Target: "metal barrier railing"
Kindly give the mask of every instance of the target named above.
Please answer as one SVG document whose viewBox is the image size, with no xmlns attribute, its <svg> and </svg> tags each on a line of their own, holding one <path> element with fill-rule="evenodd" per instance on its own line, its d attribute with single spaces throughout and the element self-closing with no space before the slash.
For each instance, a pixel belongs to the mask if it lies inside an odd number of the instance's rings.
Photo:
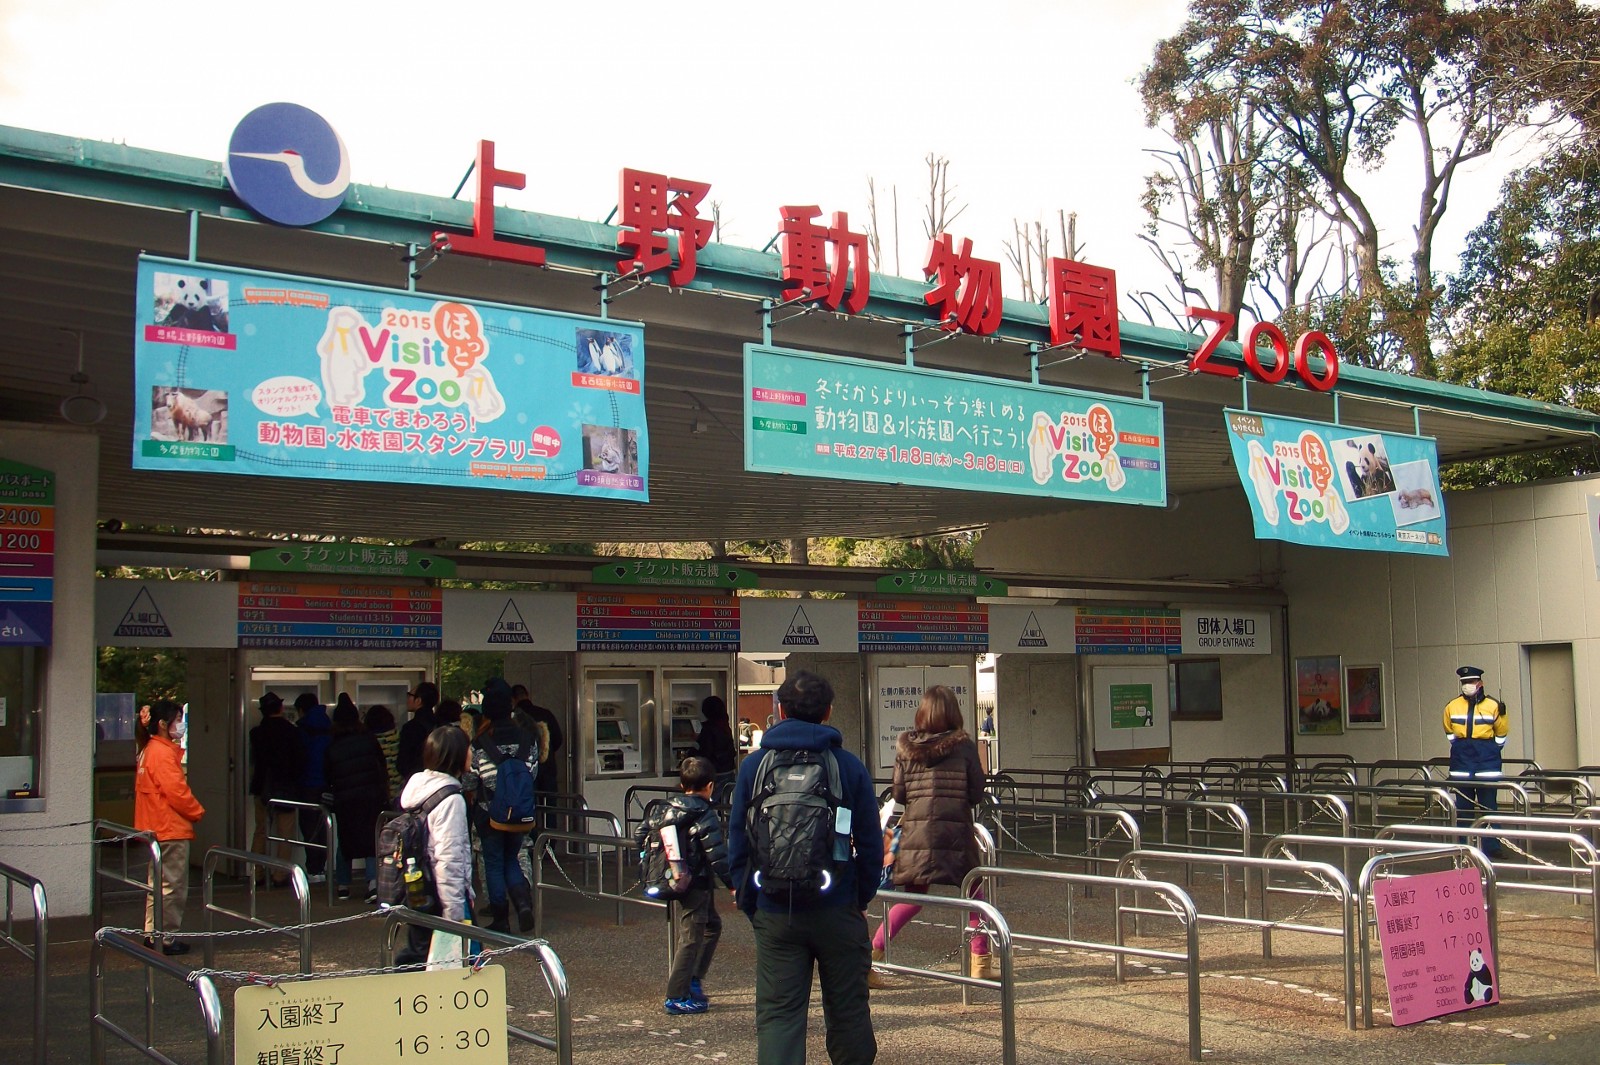
<svg viewBox="0 0 1600 1065">
<path fill-rule="evenodd" d="M 311 960 L 309 884 L 303 869 L 293 861 L 226 847 L 212 846 L 205 855 L 203 869 L 203 900 L 205 941 L 204 946 L 205 966 L 214 967 L 215 949 L 214 919 L 218 915 L 230 917 L 255 927 L 270 930 L 282 929 L 282 934 L 299 940 L 299 972 L 311 973 Z M 298 909 L 298 921 L 292 930 L 259 917 L 256 912 L 257 894 L 254 872 L 257 867 L 286 872 Z M 223 860 L 244 862 L 250 908 L 248 914 L 215 904 L 215 874 L 217 865 Z"/>
<path fill-rule="evenodd" d="M 1307 852 L 1323 849 L 1336 849 L 1342 852 L 1341 869 L 1352 883 L 1358 880 L 1362 867 L 1371 856 L 1382 853 L 1436 852 L 1441 849 L 1438 844 L 1428 842 L 1353 836 L 1341 837 L 1285 833 L 1268 840 L 1262 851 L 1262 857 L 1307 860 Z M 1484 868 L 1489 868 L 1487 859 L 1480 855 L 1473 857 L 1472 848 L 1460 847 L 1468 859 Z M 1356 851 L 1364 852 L 1359 863 L 1352 862 L 1352 854 Z"/>
<path fill-rule="evenodd" d="M 590 848 L 609 850 L 615 853 L 616 892 L 606 892 L 603 871 L 593 894 L 569 883 L 565 884 L 545 883 L 543 861 L 533 863 L 533 904 L 535 917 L 534 935 L 542 934 L 544 893 L 549 892 L 576 894 L 594 900 L 614 900 L 616 907 L 616 925 L 621 926 L 625 923 L 624 908 L 626 904 L 664 910 L 666 902 L 625 894 L 627 879 L 625 870 L 629 864 L 638 861 L 633 841 L 615 837 L 582 833 L 550 830 L 539 833 L 534 842 L 534 854 L 543 855 L 551 841 L 578 842 Z"/>
<path fill-rule="evenodd" d="M 1327 825 L 1341 835 L 1350 835 L 1352 819 L 1348 804 L 1337 795 L 1329 792 L 1304 792 L 1269 790 L 1234 790 L 1222 788 L 1206 791 L 1207 801 L 1230 804 L 1248 812 L 1252 839 L 1273 831 L 1290 832 L 1321 824 Z"/>
<path fill-rule="evenodd" d="M 1373 1001 L 1371 975 L 1371 948 L 1366 917 L 1367 909 L 1372 900 L 1372 890 L 1381 869 L 1398 865 L 1437 860 L 1442 857 L 1452 857 L 1458 868 L 1464 859 L 1478 867 L 1484 891 L 1484 907 L 1488 920 L 1489 945 L 1493 956 L 1499 958 L 1498 944 L 1496 874 L 1470 847 L 1448 847 L 1397 854 L 1376 854 L 1364 865 L 1359 878 L 1359 901 L 1362 915 L 1360 937 L 1360 961 L 1362 973 L 1363 1024 L 1366 1029 L 1373 1028 Z"/>
<path fill-rule="evenodd" d="M 961 896 L 970 898 L 974 882 L 983 882 L 985 898 L 992 900 L 996 897 L 998 883 L 1008 879 L 1018 879 L 1069 885 L 1064 894 L 1068 931 L 1067 939 L 1012 931 L 1011 941 L 1046 944 L 1111 953 L 1115 960 L 1115 978 L 1118 985 L 1126 981 L 1124 958 L 1137 957 L 1182 963 L 1187 967 L 1188 1047 L 1190 1060 L 1202 1061 L 1197 912 L 1190 896 L 1180 886 L 1160 881 L 1120 879 L 1095 875 L 985 866 L 976 867 L 965 876 L 960 890 Z M 1167 898 L 1172 915 L 1183 925 L 1186 947 L 1183 953 L 1127 946 L 1122 902 L 1123 892 L 1133 891 L 1133 900 L 1137 905 L 1139 892 L 1150 891 Z M 1114 891 L 1115 941 L 1108 943 L 1075 938 L 1072 910 L 1073 898 L 1072 885 L 1110 888 Z"/>
<path fill-rule="evenodd" d="M 392 907 L 385 911 L 381 959 L 386 968 L 395 966 L 396 943 L 401 927 L 412 926 L 430 929 L 435 933 L 451 934 L 492 946 L 527 949 L 536 953 L 542 975 L 553 999 L 555 1033 L 553 1037 L 541 1035 L 507 1022 L 506 1029 L 509 1036 L 553 1052 L 558 1065 L 571 1065 L 573 1057 L 570 991 L 564 968 L 558 956 L 548 943 L 541 940 L 529 941 L 517 936 L 418 912 L 404 907 Z"/>
<path fill-rule="evenodd" d="M 1003 815 L 997 820 L 1003 836 L 1015 842 L 1008 850 L 1036 853 L 1051 858 L 1080 860 L 1088 868 L 1098 866 L 1114 866 L 1123 852 L 1141 848 L 1140 828 L 1135 818 L 1128 811 L 1111 808 L 1021 804 L 1009 806 L 1009 818 Z M 1048 822 L 1050 829 L 1049 851 L 1045 853 L 1029 846 L 1021 838 L 1024 817 L 1034 824 Z M 1070 828 L 1082 826 L 1084 846 L 1082 852 L 1062 852 L 1060 831 L 1063 821 Z M 1120 837 L 1127 846 L 1108 857 L 1100 852 Z"/>
<path fill-rule="evenodd" d="M 597 820 L 609 828 L 617 838 L 625 838 L 622 823 L 613 812 L 583 808 L 551 808 L 543 811 L 560 824 L 541 826 L 550 829 L 580 833 L 587 833 L 589 822 Z M 574 847 L 569 843 L 566 852 L 570 855 L 581 855 L 583 859 L 583 873 L 585 885 L 589 884 L 589 870 L 591 859 L 594 864 L 597 882 L 603 882 L 603 855 L 600 851 Z M 545 854 L 548 846 L 539 847 L 536 835 L 529 845 L 532 864 L 537 865 L 540 857 Z M 552 850 L 551 857 L 559 861 Z"/>
<path fill-rule="evenodd" d="M 1159 810 L 1160 841 L 1149 840 L 1150 833 L 1146 832 L 1145 847 L 1242 856 L 1252 853 L 1253 829 L 1247 813 L 1236 803 L 1206 799 L 1128 799 L 1115 802 L 1117 806 L 1145 814 Z M 1232 891 L 1232 874 L 1225 866 L 1221 877 L 1225 908 Z M 1174 839 L 1174 813 L 1182 814 L 1182 840 Z M 1193 885 L 1193 869 L 1185 869 L 1185 884 Z M 1244 903 L 1248 914 L 1248 894 Z"/>
<path fill-rule="evenodd" d="M 886 939 L 884 961 L 874 963 L 875 967 L 899 974 L 922 977 L 962 985 L 964 1005 L 970 1003 L 970 988 L 996 989 L 1001 995 L 1002 1061 L 1005 1065 L 1016 1065 L 1016 1053 L 1014 968 L 1011 931 L 1001 913 L 991 904 L 980 900 L 886 890 L 880 890 L 874 899 L 885 904 L 885 920 L 890 905 L 904 904 L 979 913 L 993 953 L 999 961 L 999 979 L 990 980 L 968 975 L 964 967 L 961 974 L 895 964 L 888 959 L 893 939 Z M 964 946 L 972 933 L 963 919 L 960 923 Z"/>
<path fill-rule="evenodd" d="M 1493 827 L 1402 825 L 1388 826 L 1378 835 L 1380 839 L 1415 837 L 1430 839 L 1500 840 L 1504 843 L 1518 843 L 1536 846 L 1542 842 L 1566 846 L 1572 864 L 1563 866 L 1543 860 L 1521 848 L 1517 848 L 1527 861 L 1515 861 L 1489 858 L 1501 890 L 1575 895 L 1588 898 L 1595 972 L 1600 977 L 1600 889 L 1600 850 L 1586 837 L 1577 833 L 1548 832 L 1500 824 Z M 1573 879 L 1571 884 L 1542 883 L 1532 877 L 1556 876 Z M 1507 879 L 1508 872 L 1530 877 L 1526 880 Z M 1588 878 L 1587 888 L 1576 886 L 1579 878 Z"/>
<path fill-rule="evenodd" d="M 267 803 L 269 809 L 267 841 L 281 843 L 289 847 L 298 846 L 305 850 L 323 850 L 326 856 L 324 870 L 328 904 L 332 906 L 335 901 L 335 863 L 337 836 L 337 820 L 332 810 L 320 804 L 286 799 L 270 799 Z M 307 810 L 315 811 L 322 818 L 324 829 L 324 842 L 320 844 L 300 839 L 271 835 L 271 829 L 276 822 L 274 811 Z M 298 825 L 298 813 L 295 820 Z"/>
<path fill-rule="evenodd" d="M 162 897 L 159 871 L 161 860 L 160 844 L 152 833 L 139 831 L 129 826 L 102 819 L 94 821 L 95 852 L 91 907 L 92 922 L 96 928 L 104 927 L 104 883 L 108 882 L 128 887 L 152 900 L 154 929 L 162 929 Z M 136 879 L 130 874 L 128 860 L 129 845 L 136 841 L 145 852 L 148 866 L 146 879 Z M 106 851 L 105 843 L 121 843 L 121 871 L 107 870 L 99 858 Z"/>
<path fill-rule="evenodd" d="M 1216 865 L 1245 871 L 1246 895 L 1246 913 L 1248 909 L 1249 870 L 1259 872 L 1261 918 L 1203 912 L 1197 913 L 1197 919 L 1204 922 L 1259 929 L 1262 935 L 1263 958 L 1272 957 L 1272 937 L 1275 930 L 1342 938 L 1344 964 L 1345 1015 L 1347 1028 L 1356 1029 L 1355 978 L 1356 930 L 1355 897 L 1348 880 L 1339 870 L 1327 863 L 1258 858 L 1246 856 L 1145 850 L 1126 855 L 1118 867 L 1118 878 L 1136 875 L 1145 863 Z M 1337 928 L 1273 919 L 1271 915 L 1271 898 L 1274 893 L 1302 896 L 1312 895 L 1336 899 L 1341 909 L 1341 926 Z M 1274 888 L 1272 882 L 1273 872 L 1295 875 L 1319 883 L 1323 889 L 1287 886 Z M 1127 911 L 1139 915 L 1148 911 L 1130 907 Z"/>
<path fill-rule="evenodd" d="M 5 925 L 0 940 L 33 962 L 34 969 L 33 1040 L 35 1065 L 43 1065 L 47 1060 L 47 1029 L 46 1025 L 48 958 L 48 906 L 44 884 L 38 878 L 0 862 L 0 878 L 5 879 Z M 33 939 L 30 945 L 14 937 L 14 890 L 19 885 L 29 891 L 32 905 Z"/>
<path fill-rule="evenodd" d="M 158 952 L 147 949 L 141 941 L 119 931 L 101 928 L 95 935 L 91 952 L 90 1059 L 93 1065 L 104 1065 L 106 1058 L 105 1032 L 111 1034 L 146 1058 L 167 1065 L 178 1065 L 173 1059 L 155 1049 L 155 995 L 148 992 L 155 974 L 165 975 L 185 984 L 194 992 L 204 1028 L 207 1065 L 223 1065 L 226 1059 L 222 1003 L 214 984 L 208 976 L 190 973 L 189 969 L 168 960 Z M 143 966 L 146 977 L 146 1023 L 143 1041 L 105 1015 L 105 957 L 109 950 L 134 959 Z"/>
</svg>

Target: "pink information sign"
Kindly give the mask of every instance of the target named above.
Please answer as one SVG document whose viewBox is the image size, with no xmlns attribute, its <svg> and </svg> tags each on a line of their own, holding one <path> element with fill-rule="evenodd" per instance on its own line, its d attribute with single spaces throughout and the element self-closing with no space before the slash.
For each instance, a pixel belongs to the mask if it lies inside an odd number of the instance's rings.
<svg viewBox="0 0 1600 1065">
<path fill-rule="evenodd" d="M 1379 937 L 1393 1023 L 1400 1027 L 1468 1009 L 1497 1003 L 1499 999 L 1479 872 L 1464 868 L 1379 881 L 1373 888 Z"/>
</svg>

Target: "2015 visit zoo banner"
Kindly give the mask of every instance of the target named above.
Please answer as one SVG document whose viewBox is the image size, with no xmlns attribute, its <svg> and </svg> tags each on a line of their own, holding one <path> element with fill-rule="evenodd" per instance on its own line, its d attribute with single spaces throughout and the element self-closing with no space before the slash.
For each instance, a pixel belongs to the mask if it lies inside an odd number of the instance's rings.
<svg viewBox="0 0 1600 1065">
<path fill-rule="evenodd" d="M 648 445 L 644 399 L 644 327 L 633 323 L 142 256 L 137 274 L 134 467 L 148 469 L 480 487 L 645 502 L 648 498 Z"/>
<path fill-rule="evenodd" d="M 1323 547 L 1441 555 L 1448 554 L 1435 441 L 1426 438 L 1229 410 L 1225 414 L 1233 459 L 1250 504 L 1256 537 Z"/>
<path fill-rule="evenodd" d="M 792 350 L 745 345 L 746 469 L 752 471 L 1158 506 L 1166 503 L 1163 409 L 1159 403 Z"/>
</svg>

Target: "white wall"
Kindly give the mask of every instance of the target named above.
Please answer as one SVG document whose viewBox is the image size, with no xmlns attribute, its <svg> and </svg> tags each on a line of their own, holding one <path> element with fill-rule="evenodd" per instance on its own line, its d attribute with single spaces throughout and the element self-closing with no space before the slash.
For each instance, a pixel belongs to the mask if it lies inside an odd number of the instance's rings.
<svg viewBox="0 0 1600 1065">
<path fill-rule="evenodd" d="M 0 424 L 0 457 L 56 472 L 53 643 L 46 651 L 42 691 L 44 812 L 0 814 L 0 860 L 44 881 L 51 917 L 88 914 L 90 905 L 91 863 L 95 660 L 93 600 L 99 443 L 97 435 L 75 429 Z M 18 913 L 32 914 L 26 893 L 17 893 Z"/>
</svg>

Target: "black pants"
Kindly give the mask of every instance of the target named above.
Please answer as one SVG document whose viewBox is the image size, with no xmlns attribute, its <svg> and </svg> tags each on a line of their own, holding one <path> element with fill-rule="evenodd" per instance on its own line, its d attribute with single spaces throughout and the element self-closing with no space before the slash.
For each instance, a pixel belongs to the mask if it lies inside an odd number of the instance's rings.
<svg viewBox="0 0 1600 1065">
<path fill-rule="evenodd" d="M 806 1027 L 814 964 L 820 977 L 828 1056 L 833 1065 L 872 1065 L 878 1050 L 870 1019 L 868 981 L 871 948 L 864 914 L 849 904 L 780 913 L 757 911 L 752 920 L 756 943 L 756 1011 L 759 1065 L 803 1065 L 806 1059 Z"/>
<path fill-rule="evenodd" d="M 323 809 L 319 805 L 317 809 L 301 808 L 297 809 L 301 840 L 309 846 L 304 847 L 305 867 L 308 876 L 323 874 L 327 868 L 328 852 L 325 848 L 327 841 Z M 321 804 L 322 788 L 302 792 L 302 802 Z"/>
<path fill-rule="evenodd" d="M 690 890 L 671 904 L 671 919 L 675 922 L 676 949 L 665 996 L 671 1000 L 689 997 L 692 979 L 703 979 L 709 969 L 721 935 L 722 920 L 715 907 L 715 888 Z"/>
</svg>

